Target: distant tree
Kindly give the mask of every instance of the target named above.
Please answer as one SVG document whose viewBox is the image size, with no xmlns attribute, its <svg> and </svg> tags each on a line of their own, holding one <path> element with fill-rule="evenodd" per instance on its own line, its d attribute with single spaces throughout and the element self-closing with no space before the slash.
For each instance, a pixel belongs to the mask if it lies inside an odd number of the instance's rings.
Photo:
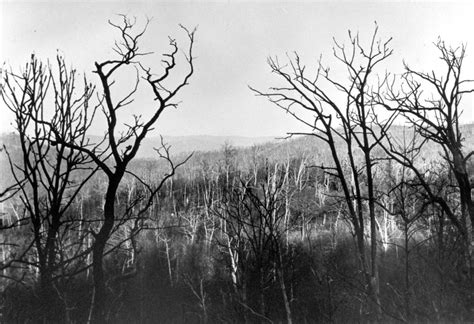
<svg viewBox="0 0 474 324">
<path fill-rule="evenodd" d="M 274 170 L 269 170 L 266 181 L 260 182 L 258 186 L 252 186 L 253 179 L 245 180 L 240 178 L 240 184 L 234 186 L 231 190 L 226 192 L 221 202 L 213 209 L 213 213 L 222 220 L 221 225 L 221 235 L 217 239 L 228 259 L 231 280 L 236 299 L 242 310 L 243 319 L 247 320 L 252 317 L 271 321 L 271 316 L 268 311 L 270 299 L 266 297 L 266 291 L 275 280 L 280 289 L 287 322 L 292 323 L 291 299 L 285 276 L 288 267 L 285 263 L 287 248 L 285 234 L 288 230 L 286 223 L 285 190 L 284 186 L 285 176 L 284 171 L 276 165 Z M 251 297 L 253 288 L 256 290 L 257 300 L 254 307 Z"/>
<path fill-rule="evenodd" d="M 220 166 L 223 170 L 225 177 L 223 180 L 225 180 L 225 187 L 224 185 L 225 190 L 230 190 L 233 184 L 234 174 L 237 168 L 236 163 L 236 157 L 237 151 L 235 147 L 231 144 L 226 141 L 222 147 L 222 159 L 220 162 Z"/>
<path fill-rule="evenodd" d="M 384 42 L 377 39 L 378 26 L 376 27 L 367 49 L 362 45 L 358 35 L 354 35 L 349 31 L 350 46 L 346 47 L 336 42 L 333 50 L 334 56 L 348 74 L 343 79 L 335 80 L 320 60 L 314 71 L 307 69 L 296 52 L 288 64 L 282 65 L 278 59 L 269 58 L 268 62 L 271 69 L 281 80 L 283 84 L 270 88 L 269 93 L 253 89 L 258 95 L 266 97 L 312 131 L 301 133 L 290 133 L 290 135 L 300 134 L 314 136 L 327 144 L 330 150 L 333 162 L 332 166 L 319 166 L 339 180 L 349 218 L 355 233 L 362 273 L 364 274 L 368 295 L 372 311 L 379 317 L 382 311 L 379 289 L 376 214 L 376 201 L 377 197 L 374 182 L 373 167 L 378 162 L 374 150 L 384 138 L 393 121 L 391 116 L 382 124 L 377 122 L 377 114 L 372 101 L 373 91 L 385 83 L 387 78 L 378 79 L 374 73 L 377 66 L 391 55 L 392 51 L 389 47 L 390 39 Z M 384 131 L 381 136 L 374 133 L 374 127 L 381 124 Z M 371 253 L 367 253 L 366 234 L 370 237 L 369 249 Z M 367 222 L 369 229 L 366 233 Z"/>
</svg>

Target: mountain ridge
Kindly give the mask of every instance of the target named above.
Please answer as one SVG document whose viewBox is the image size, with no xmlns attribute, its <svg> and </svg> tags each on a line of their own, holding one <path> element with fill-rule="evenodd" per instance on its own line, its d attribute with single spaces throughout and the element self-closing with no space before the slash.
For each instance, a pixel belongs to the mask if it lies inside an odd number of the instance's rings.
<svg viewBox="0 0 474 324">
<path fill-rule="evenodd" d="M 137 158 L 149 158 L 157 156 L 154 148 L 161 148 L 161 137 L 165 144 L 170 146 L 170 155 L 176 155 L 196 151 L 208 152 L 220 150 L 225 144 L 229 144 L 237 148 L 244 148 L 278 141 L 277 136 L 258 136 L 254 137 L 250 136 L 220 135 L 210 135 L 202 134 L 200 135 L 161 135 L 151 136 L 144 139 L 137 154 Z M 17 135 L 13 132 L 9 133 L 0 133 L 0 144 L 6 144 L 7 147 L 11 145 Z M 99 143 L 102 137 L 99 135 L 90 135 L 88 137 L 92 143 Z"/>
</svg>

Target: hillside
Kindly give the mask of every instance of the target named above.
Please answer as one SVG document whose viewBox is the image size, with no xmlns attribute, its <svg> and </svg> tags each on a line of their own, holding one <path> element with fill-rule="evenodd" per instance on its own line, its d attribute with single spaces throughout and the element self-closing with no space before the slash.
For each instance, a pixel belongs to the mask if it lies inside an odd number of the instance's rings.
<svg viewBox="0 0 474 324">
<path fill-rule="evenodd" d="M 164 142 L 171 146 L 170 153 L 179 158 L 183 157 L 191 152 L 195 152 L 193 160 L 207 159 L 212 160 L 217 160 L 221 158 L 221 148 L 227 143 L 237 148 L 237 155 L 239 160 L 250 159 L 252 146 L 257 146 L 260 155 L 270 160 L 281 161 L 293 156 L 307 156 L 317 164 L 332 164 L 331 156 L 327 146 L 315 137 L 309 136 L 299 136 L 287 139 L 279 139 L 275 137 L 216 136 L 205 135 L 197 136 L 164 136 Z M 154 148 L 160 147 L 161 138 L 156 136 L 145 139 L 141 146 L 136 160 L 149 160 L 157 157 Z M 17 160 L 21 157 L 16 135 L 12 134 L 0 134 L 0 146 L 6 145 L 13 159 Z M 464 144 L 466 148 L 466 152 L 474 149 L 474 124 L 462 125 L 462 131 L 465 138 Z M 423 156 L 429 159 L 437 159 L 441 151 L 438 145 L 429 142 L 424 148 Z M 5 154 L 0 154 L 0 170 L 3 175 L 1 183 L 11 177 Z M 400 141 L 404 135 L 408 138 L 409 134 L 403 126 L 392 126 L 391 135 Z M 100 137 L 94 136 L 91 141 L 98 142 Z"/>
<path fill-rule="evenodd" d="M 253 145 L 257 145 L 275 141 L 275 137 L 255 137 L 233 136 L 216 136 L 208 135 L 186 136 L 165 136 L 163 138 L 165 143 L 171 146 L 171 154 L 177 154 L 196 151 L 216 151 L 221 149 L 224 144 L 229 144 L 235 147 L 249 147 Z M 161 140 L 159 136 L 151 137 L 144 140 L 141 146 L 138 154 L 138 158 L 150 158 L 156 156 L 154 148 L 160 147 Z"/>
</svg>

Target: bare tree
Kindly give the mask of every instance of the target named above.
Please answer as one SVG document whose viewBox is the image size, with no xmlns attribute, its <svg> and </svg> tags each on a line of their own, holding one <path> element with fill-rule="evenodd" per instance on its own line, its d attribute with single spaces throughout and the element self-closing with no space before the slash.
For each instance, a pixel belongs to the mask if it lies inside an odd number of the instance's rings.
<svg viewBox="0 0 474 324">
<path fill-rule="evenodd" d="M 240 179 L 240 185 L 235 186 L 225 194 L 223 200 L 213 211 L 216 216 L 222 219 L 220 243 L 228 258 L 232 285 L 238 302 L 243 308 L 244 321 L 251 314 L 271 322 L 268 312 L 269 305 L 265 292 L 272 283 L 276 282 L 280 289 L 287 322 L 292 323 L 291 299 L 285 276 L 286 267 L 285 260 L 288 249 L 285 238 L 288 228 L 286 215 L 285 180 L 285 172 L 276 164 L 274 170 L 268 170 L 267 181 L 256 186 L 249 185 L 253 180 L 250 176 L 247 181 Z M 252 274 L 257 275 L 257 306 L 253 307 L 249 299 L 249 290 L 252 289 L 251 280 Z"/>
<path fill-rule="evenodd" d="M 116 43 L 114 48 L 117 58 L 95 63 L 95 72 L 99 78 L 102 89 L 101 105 L 102 111 L 105 117 L 107 130 L 102 142 L 107 146 L 104 150 L 97 145 L 93 147 L 74 142 L 69 142 L 58 133 L 54 131 L 55 139 L 54 143 L 65 143 L 74 150 L 84 153 L 89 156 L 106 175 L 108 180 L 104 201 L 102 223 L 98 231 L 93 233 L 94 241 L 92 245 L 93 255 L 93 272 L 94 282 L 93 305 L 91 311 L 91 320 L 96 323 L 102 323 L 106 321 L 107 298 L 103 264 L 104 256 L 107 252 L 107 244 L 114 230 L 123 223 L 123 219 L 131 217 L 129 207 L 121 218 L 116 214 L 116 196 L 121 182 L 126 174 L 134 175 L 127 169 L 130 163 L 136 156 L 142 142 L 153 128 L 165 109 L 177 106 L 176 98 L 181 89 L 188 84 L 190 78 L 194 71 L 193 47 L 195 30 L 190 31 L 181 25 L 189 40 L 189 47 L 183 53 L 188 70 L 180 81 L 176 81 L 175 85 L 170 85 L 170 78 L 175 71 L 179 49 L 177 41 L 171 37 L 169 43 L 171 51 L 163 56 L 164 71 L 158 75 L 153 74 L 150 68 L 146 68 L 140 62 L 141 57 L 148 54 L 140 51 L 139 44 L 140 39 L 146 31 L 149 21 L 141 31 L 134 33 L 135 22 L 123 15 L 121 24 L 108 23 L 119 31 L 121 39 Z M 133 96 L 137 91 L 140 79 L 139 75 L 140 71 L 144 74 L 143 78 L 151 90 L 156 102 L 152 116 L 144 121 L 141 116 L 133 115 L 134 123 L 125 125 L 126 131 L 119 133 L 118 127 L 119 123 L 118 111 L 129 105 L 133 102 Z M 115 98 L 113 94 L 114 79 L 120 71 L 125 69 L 129 65 L 134 66 L 137 72 L 135 85 L 131 91 L 119 99 Z M 163 176 L 162 181 L 155 185 L 146 187 L 150 190 L 148 202 L 135 215 L 142 215 L 152 202 L 152 198 L 160 189 L 166 180 L 172 176 L 178 166 L 182 164 L 174 165 L 169 156 L 169 151 L 165 148 L 165 154 L 160 155 L 170 163 L 171 172 Z M 172 80 L 177 80 L 173 74 Z"/>
<path fill-rule="evenodd" d="M 334 56 L 347 74 L 348 82 L 333 79 L 328 69 L 319 61 L 315 71 L 308 70 L 296 52 L 287 65 L 283 65 L 276 59 L 270 58 L 268 62 L 271 69 L 284 83 L 280 86 L 271 87 L 269 93 L 251 89 L 259 95 L 265 97 L 309 128 L 309 132 L 290 133 L 290 135 L 300 134 L 313 136 L 325 142 L 329 147 L 333 161 L 333 166 L 321 166 L 327 173 L 339 179 L 348 214 L 356 236 L 361 268 L 365 278 L 368 296 L 371 302 L 373 312 L 380 316 L 382 311 L 379 293 L 376 214 L 376 195 L 373 176 L 373 167 L 378 160 L 373 151 L 386 135 L 377 136 L 372 129 L 376 124 L 375 106 L 371 102 L 373 88 L 378 89 L 386 82 L 386 78 L 380 79 L 374 76 L 374 69 L 392 54 L 389 44 L 391 39 L 381 42 L 377 37 L 378 27 L 376 27 L 367 49 L 362 45 L 358 35 L 354 35 L 349 31 L 350 46 L 346 47 L 336 42 L 333 51 Z M 369 222 L 370 254 L 366 254 L 366 227 Z M 384 131 L 388 130 L 393 121 L 392 115 L 383 124 Z"/>
<path fill-rule="evenodd" d="M 68 70 L 64 58 L 57 56 L 57 73 L 53 67 L 41 63 L 33 54 L 31 60 L 19 74 L 9 71 L 4 71 L 1 95 L 4 103 L 15 115 L 15 127 L 21 151 L 21 158 L 18 162 L 10 156 L 8 149 L 4 148 L 8 157 L 11 173 L 18 189 L 18 196 L 25 214 L 30 221 L 33 234 L 33 245 L 38 259 L 32 264 L 39 269 L 41 291 L 40 296 L 42 300 L 44 321 L 52 321 L 54 317 L 55 281 L 78 259 L 90 252 L 77 253 L 81 248 L 81 243 L 88 233 L 80 233 L 80 238 L 74 237 L 75 242 L 62 252 L 69 255 L 64 258 L 59 258 L 59 251 L 65 239 L 70 239 L 79 221 L 70 213 L 78 194 L 96 170 L 87 155 L 82 152 L 73 150 L 63 143 L 53 146 L 49 145 L 53 136 L 50 127 L 67 142 L 74 142 L 80 145 L 87 145 L 85 134 L 92 121 L 96 109 L 88 105 L 95 88 L 84 77 L 82 90 L 77 89 L 76 80 L 78 76 L 75 70 Z M 25 259 L 16 262 L 27 262 Z"/>
<path fill-rule="evenodd" d="M 426 169 L 415 162 L 405 151 L 402 145 L 392 136 L 388 136 L 389 141 L 383 145 L 384 149 L 390 157 L 414 173 L 418 182 L 428 196 L 431 202 L 439 206 L 462 235 L 465 243 L 466 265 L 472 281 L 474 274 L 474 238 L 473 234 L 474 208 L 471 191 L 474 186 L 469 177 L 467 164 L 474 154 L 474 151 L 467 152 L 464 143 L 464 137 L 462 131 L 462 108 L 461 101 L 464 95 L 474 92 L 473 80 L 465 79 L 461 76 L 466 49 L 464 45 L 459 48 L 450 48 L 440 39 L 435 45 L 441 56 L 440 58 L 446 69 L 441 75 L 434 71 L 428 72 L 419 72 L 405 65 L 406 72 L 402 75 L 402 83 L 399 87 L 395 82 L 389 85 L 386 95 L 378 95 L 378 103 L 383 105 L 387 110 L 398 114 L 418 133 L 418 138 L 411 146 L 410 150 L 419 152 L 432 142 L 440 148 L 444 160 L 448 165 L 456 181 L 460 207 L 460 212 L 444 198 L 442 192 L 437 192 L 436 187 L 431 184 L 425 173 Z"/>
</svg>

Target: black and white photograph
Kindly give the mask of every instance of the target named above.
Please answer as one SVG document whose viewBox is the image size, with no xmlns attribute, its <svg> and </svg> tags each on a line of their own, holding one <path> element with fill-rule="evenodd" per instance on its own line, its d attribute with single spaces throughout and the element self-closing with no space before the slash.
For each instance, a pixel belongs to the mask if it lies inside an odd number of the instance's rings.
<svg viewBox="0 0 474 324">
<path fill-rule="evenodd" d="M 176 0 L 0 0 L 0 323 L 128 324 L 169 323 L 474 323 L 474 1 L 424 0 L 372 1 L 352 0 Z"/>
</svg>

